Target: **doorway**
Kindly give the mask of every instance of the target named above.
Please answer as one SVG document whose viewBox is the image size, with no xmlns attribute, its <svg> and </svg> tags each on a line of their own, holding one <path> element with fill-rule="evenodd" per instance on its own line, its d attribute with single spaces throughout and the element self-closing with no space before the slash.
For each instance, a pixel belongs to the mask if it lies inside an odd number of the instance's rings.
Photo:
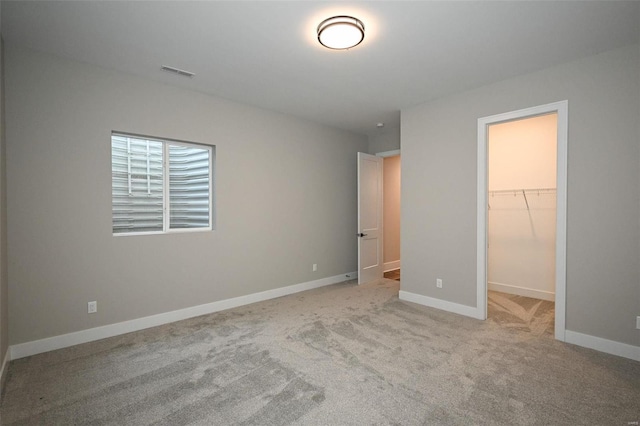
<svg viewBox="0 0 640 426">
<path fill-rule="evenodd" d="M 358 152 L 358 233 L 358 285 L 383 278 L 387 274 L 390 278 L 399 280 L 400 270 L 400 150 L 395 150 L 372 155 Z"/>
<path fill-rule="evenodd" d="M 488 146 L 487 263 L 487 316 L 494 322 L 538 335 L 554 333 L 555 267 L 556 166 L 557 140 L 557 112 L 493 124 L 488 127 Z"/>
<path fill-rule="evenodd" d="M 478 244 L 477 318 L 486 319 L 488 311 L 488 292 L 496 290 L 504 292 L 503 304 L 507 306 L 509 296 L 543 299 L 555 299 L 555 325 L 553 331 L 557 340 L 564 340 L 565 325 L 566 273 L 566 204 L 567 101 L 555 103 L 479 119 L 478 126 Z M 545 122 L 553 124 L 554 147 L 547 147 L 555 152 L 555 161 L 543 162 L 541 151 L 528 153 L 526 146 L 527 134 L 515 141 L 513 135 L 506 137 L 513 139 L 497 143 L 491 153 L 491 135 L 524 126 Z M 510 155 L 507 159 L 496 160 L 496 155 Z M 519 142 L 517 147 L 512 144 Z"/>
<path fill-rule="evenodd" d="M 401 273 L 400 250 L 400 209 L 401 177 L 401 155 L 397 155 L 387 156 L 383 158 L 383 247 L 384 277 L 390 279 L 400 281 Z"/>
</svg>

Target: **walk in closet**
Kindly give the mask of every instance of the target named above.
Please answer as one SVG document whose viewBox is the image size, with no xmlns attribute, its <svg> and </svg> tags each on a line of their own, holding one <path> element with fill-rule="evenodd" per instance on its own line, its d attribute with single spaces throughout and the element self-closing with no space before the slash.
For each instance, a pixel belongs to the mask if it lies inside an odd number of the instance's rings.
<svg viewBox="0 0 640 426">
<path fill-rule="evenodd" d="M 489 129 L 489 175 L 487 200 L 488 206 L 488 290 L 553 301 L 555 296 L 556 173 L 557 114 L 548 114 L 530 118 L 492 125 Z"/>
</svg>

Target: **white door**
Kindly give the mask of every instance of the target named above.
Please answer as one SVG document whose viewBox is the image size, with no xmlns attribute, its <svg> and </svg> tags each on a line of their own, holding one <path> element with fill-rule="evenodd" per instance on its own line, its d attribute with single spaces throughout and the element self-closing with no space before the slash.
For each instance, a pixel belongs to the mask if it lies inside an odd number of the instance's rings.
<svg viewBox="0 0 640 426">
<path fill-rule="evenodd" d="M 383 234 L 382 230 L 383 194 L 383 158 L 363 153 L 358 153 L 358 283 L 362 284 L 383 277 Z"/>
</svg>

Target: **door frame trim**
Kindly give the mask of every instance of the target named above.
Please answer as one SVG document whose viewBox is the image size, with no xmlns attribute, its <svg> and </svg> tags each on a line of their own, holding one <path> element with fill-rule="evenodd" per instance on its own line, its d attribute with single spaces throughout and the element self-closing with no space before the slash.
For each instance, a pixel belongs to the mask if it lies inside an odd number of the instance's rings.
<svg viewBox="0 0 640 426">
<path fill-rule="evenodd" d="M 568 143 L 568 100 L 561 101 L 533 107 L 485 117 L 478 119 L 477 188 L 477 293 L 476 318 L 486 320 L 487 316 L 487 215 L 487 191 L 488 157 L 487 153 L 488 131 L 489 125 L 553 113 L 557 113 L 557 187 L 556 206 L 555 301 L 555 339 L 565 342 L 566 322 L 566 256 L 567 234 L 567 175 L 568 163 L 567 159 Z"/>
<path fill-rule="evenodd" d="M 387 158 L 388 157 L 392 157 L 396 156 L 401 155 L 401 150 L 399 149 L 394 150 L 381 152 L 376 153 L 375 155 L 379 157 Z"/>
</svg>

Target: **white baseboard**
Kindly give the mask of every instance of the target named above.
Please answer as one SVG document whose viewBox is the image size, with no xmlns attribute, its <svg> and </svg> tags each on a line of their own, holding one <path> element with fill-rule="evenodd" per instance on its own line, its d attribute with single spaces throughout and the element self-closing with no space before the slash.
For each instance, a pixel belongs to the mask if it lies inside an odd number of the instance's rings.
<svg viewBox="0 0 640 426">
<path fill-rule="evenodd" d="M 25 343 L 13 345 L 9 347 L 0 367 L 0 380 L 6 373 L 9 361 L 37 354 L 119 335 L 198 316 L 259 302 L 337 283 L 357 278 L 357 271 L 317 280 L 201 305 L 118 323 Z M 638 361 L 640 361 L 640 347 L 601 338 L 572 331 L 565 330 L 565 342 Z M 399 294 L 399 299 L 474 318 L 480 319 L 476 308 L 401 290 Z"/>
<path fill-rule="evenodd" d="M 640 346 L 635 346 L 605 339 L 568 330 L 565 330 L 565 342 L 592 349 L 602 352 L 627 358 L 638 361 L 640 361 Z"/>
<path fill-rule="evenodd" d="M 399 299 L 446 311 L 478 319 L 482 319 L 479 314 L 477 308 L 459 304 L 452 302 L 434 298 L 409 292 L 401 290 L 399 293 Z"/>
<path fill-rule="evenodd" d="M 401 267 L 400 259 L 396 261 L 388 262 L 384 263 L 383 267 L 385 273 L 388 272 L 402 268 Z"/>
<path fill-rule="evenodd" d="M 527 297 L 538 299 L 551 301 L 555 301 L 555 293 L 547 291 L 533 289 L 522 287 L 506 284 L 492 282 L 488 282 L 488 289 L 495 291 Z"/>
<path fill-rule="evenodd" d="M 169 323 L 208 314 L 304 291 L 330 285 L 357 278 L 356 271 L 294 285 L 219 301 L 159 314 L 122 322 L 80 331 L 10 346 L 10 359 L 17 359 L 41 353 L 102 339 Z"/>
<path fill-rule="evenodd" d="M 640 362 L 640 346 L 635 346 L 580 333 L 568 330 L 565 330 L 565 342 L 576 345 L 596 350 L 602 352 L 635 360 Z M 399 293 L 399 299 L 446 311 L 478 319 L 483 319 L 478 316 L 477 309 L 472 307 L 438 299 L 401 290 Z"/>
<path fill-rule="evenodd" d="M 353 272 L 345 274 L 345 277 L 349 280 L 357 279 L 358 277 L 358 272 Z"/>
</svg>

